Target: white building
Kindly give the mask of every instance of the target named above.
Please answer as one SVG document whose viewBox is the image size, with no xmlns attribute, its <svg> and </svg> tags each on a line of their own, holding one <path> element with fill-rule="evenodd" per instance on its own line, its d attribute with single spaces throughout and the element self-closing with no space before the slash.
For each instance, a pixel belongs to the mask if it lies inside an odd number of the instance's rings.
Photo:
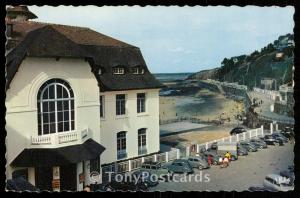
<svg viewBox="0 0 300 198">
<path fill-rule="evenodd" d="M 34 22 L 29 20 L 37 17 L 24 6 L 8 7 L 8 14 L 6 20 L 8 41 L 7 45 L 6 62 L 6 129 L 7 133 L 6 142 L 7 154 L 6 178 L 10 179 L 21 175 L 38 188 L 48 190 L 81 190 L 91 182 L 90 177 L 91 171 L 101 172 L 100 165 L 158 152 L 159 148 L 159 90 L 162 86 L 149 71 L 143 58 L 139 48 L 125 43 L 86 28 Z"/>
</svg>

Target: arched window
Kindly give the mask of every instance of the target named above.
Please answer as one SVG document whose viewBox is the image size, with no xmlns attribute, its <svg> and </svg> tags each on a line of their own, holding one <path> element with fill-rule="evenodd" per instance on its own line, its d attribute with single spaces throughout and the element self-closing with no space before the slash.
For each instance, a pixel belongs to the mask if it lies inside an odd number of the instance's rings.
<svg viewBox="0 0 300 198">
<path fill-rule="evenodd" d="M 68 83 L 60 79 L 51 79 L 43 84 L 39 90 L 38 95 L 37 101 L 38 113 L 38 134 L 41 135 L 60 132 L 64 132 L 74 130 L 74 95 L 72 90 Z"/>
</svg>

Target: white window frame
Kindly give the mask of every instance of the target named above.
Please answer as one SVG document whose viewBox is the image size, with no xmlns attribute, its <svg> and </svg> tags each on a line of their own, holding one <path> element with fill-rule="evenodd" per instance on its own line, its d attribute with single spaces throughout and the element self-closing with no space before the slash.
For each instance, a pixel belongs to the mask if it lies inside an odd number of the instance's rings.
<svg viewBox="0 0 300 198">
<path fill-rule="evenodd" d="M 121 131 L 119 132 L 117 134 L 117 146 L 116 144 L 117 148 L 117 159 L 123 159 L 127 157 L 127 131 Z M 124 133 L 125 135 L 125 137 L 118 137 L 118 134 L 120 133 Z M 124 149 L 122 148 L 124 145 L 122 144 L 122 140 L 124 140 L 125 138 L 125 147 Z M 118 142 L 120 142 L 120 148 L 122 149 L 118 149 Z M 125 157 L 119 158 L 119 155 L 125 155 Z"/>
<path fill-rule="evenodd" d="M 139 153 L 137 154 L 142 155 L 147 154 L 147 132 L 147 128 L 141 128 L 139 129 L 138 130 L 138 151 Z M 141 150 L 144 150 L 145 148 L 146 152 L 146 153 L 140 153 Z M 144 133 L 142 134 L 140 134 L 140 132 L 142 129 Z M 143 140 L 145 140 L 145 145 L 143 145 Z"/>
<path fill-rule="evenodd" d="M 144 74 L 144 68 L 138 67 L 134 67 L 133 70 L 133 74 L 137 74 L 136 75 L 140 74 Z"/>
<path fill-rule="evenodd" d="M 137 93 L 137 113 L 139 114 L 146 113 L 147 108 L 146 107 L 147 94 L 144 92 L 140 93 Z M 139 99 L 138 94 L 144 94 L 145 95 L 144 100 L 144 111 L 140 111 L 142 110 L 141 106 L 142 107 L 141 103 L 141 99 Z"/>
<path fill-rule="evenodd" d="M 125 116 L 127 112 L 126 111 L 127 95 L 125 94 L 119 93 L 121 94 L 117 94 L 115 96 L 115 100 L 116 110 L 115 112 L 117 117 L 121 116 Z M 123 103 L 120 102 L 117 106 L 118 101 L 122 101 L 124 100 L 124 113 L 118 114 L 117 115 L 118 109 L 117 111 L 118 106 L 120 108 L 119 112 L 121 112 L 121 108 L 122 108 L 121 104 Z M 124 99 L 121 100 L 122 99 L 117 99 L 117 96 L 120 95 L 124 95 Z"/>
<path fill-rule="evenodd" d="M 113 68 L 113 73 L 117 75 L 121 75 L 125 74 L 125 69 L 122 67 L 117 67 Z"/>
<path fill-rule="evenodd" d="M 70 132 L 75 130 L 75 105 L 74 96 L 72 99 L 69 88 L 63 84 L 58 82 L 52 82 L 43 87 L 43 90 L 41 91 L 40 98 L 38 98 L 37 102 L 40 107 L 40 124 L 39 122 L 41 128 L 40 135 L 44 135 L 52 134 L 57 133 Z M 44 134 L 44 130 L 43 115 L 44 115 L 43 110 L 43 102 L 54 102 L 54 107 L 55 119 L 54 124 L 55 122 L 55 131 L 56 132 L 52 133 L 51 132 L 49 127 L 49 132 L 50 133 Z M 60 101 L 68 101 L 68 105 L 69 121 L 68 119 L 69 125 L 69 130 L 65 130 L 58 132 L 58 117 L 57 102 L 59 102 Z M 61 86 L 67 91 L 68 97 L 69 98 L 57 98 L 57 85 Z M 43 99 L 44 92 L 47 90 L 48 92 L 48 98 L 49 96 L 49 88 L 50 86 L 54 86 L 54 99 Z M 74 120 L 74 128 L 72 131 L 72 119 L 71 112 L 72 110 L 71 105 L 71 101 L 73 101 Z M 48 113 L 50 108 L 48 103 Z M 48 121 L 48 123 L 50 127 L 50 122 Z M 49 121 L 50 117 L 48 117 L 48 119 Z M 64 118 L 64 114 L 63 112 L 63 116 Z M 64 119 L 63 117 L 63 121 L 64 123 Z"/>
</svg>

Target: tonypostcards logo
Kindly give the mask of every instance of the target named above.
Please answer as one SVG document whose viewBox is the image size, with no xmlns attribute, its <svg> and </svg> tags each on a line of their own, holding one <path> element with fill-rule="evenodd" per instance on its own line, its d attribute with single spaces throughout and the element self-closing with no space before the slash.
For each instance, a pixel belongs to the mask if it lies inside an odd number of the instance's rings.
<svg viewBox="0 0 300 198">
<path fill-rule="evenodd" d="M 89 178 L 90 182 L 95 183 L 100 183 L 101 179 L 100 176 L 101 178 L 101 174 L 99 172 L 95 171 L 94 171 L 90 173 Z"/>
<path fill-rule="evenodd" d="M 203 174 L 201 170 L 198 174 L 169 174 L 171 173 L 159 175 L 154 174 L 150 174 L 150 172 L 144 171 L 146 172 L 141 172 L 137 174 L 135 173 L 131 173 L 117 174 L 113 172 L 108 172 L 104 173 L 108 176 L 108 182 L 112 182 L 113 181 L 122 183 L 124 182 L 128 182 L 137 184 L 141 182 L 149 182 L 153 183 L 162 182 L 166 182 L 170 181 L 180 183 L 197 182 L 201 183 L 202 182 L 206 183 L 210 182 L 210 174 Z M 99 183 L 100 179 L 100 174 L 95 171 L 90 173 L 90 181 L 93 183 Z"/>
</svg>

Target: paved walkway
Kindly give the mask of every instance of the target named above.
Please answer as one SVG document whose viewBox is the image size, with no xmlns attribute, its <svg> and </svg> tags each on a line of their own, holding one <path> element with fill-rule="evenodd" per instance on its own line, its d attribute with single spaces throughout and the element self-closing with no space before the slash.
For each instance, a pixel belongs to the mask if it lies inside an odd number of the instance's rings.
<svg viewBox="0 0 300 198">
<path fill-rule="evenodd" d="M 176 123 L 172 123 L 160 125 L 160 136 L 164 136 L 173 135 L 199 129 L 210 126 L 211 125 L 204 124 L 200 124 L 188 122 L 174 122 Z"/>
<path fill-rule="evenodd" d="M 257 111 L 263 116 L 269 119 L 276 121 L 284 121 L 293 123 L 294 122 L 294 118 L 293 117 L 289 117 L 285 115 L 278 114 L 273 112 L 271 112 L 270 107 L 272 105 L 274 105 L 274 100 L 271 100 L 263 94 L 252 91 L 253 92 L 249 92 L 252 99 L 253 98 L 255 97 L 261 99 L 259 100 L 263 100 L 263 102 L 261 106 L 257 108 Z M 261 109 L 261 114 L 260 112 Z"/>
</svg>

